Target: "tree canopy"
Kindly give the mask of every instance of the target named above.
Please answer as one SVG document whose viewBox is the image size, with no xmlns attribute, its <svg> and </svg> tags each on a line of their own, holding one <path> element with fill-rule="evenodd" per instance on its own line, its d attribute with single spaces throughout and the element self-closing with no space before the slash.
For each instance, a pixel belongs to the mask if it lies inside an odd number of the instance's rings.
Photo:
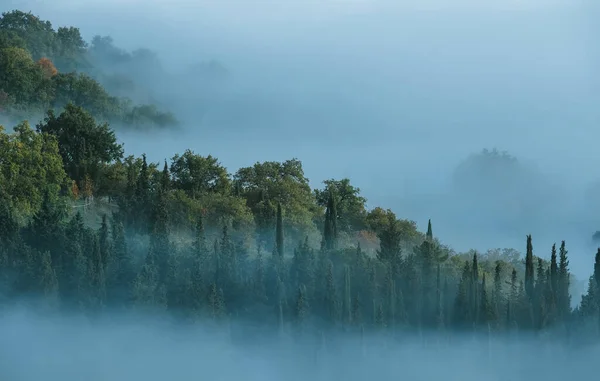
<svg viewBox="0 0 600 381">
<path fill-rule="evenodd" d="M 89 46 L 82 38 L 79 29 L 74 27 L 60 27 L 55 31 L 49 21 L 44 21 L 30 13 L 15 10 L 3 13 L 0 19 L 0 95 L 0 107 L 10 116 L 17 118 L 28 118 L 45 112 L 50 108 L 62 108 L 70 103 L 83 107 L 95 117 L 107 122 L 134 127 L 146 126 L 167 127 L 177 125 L 177 120 L 171 113 L 158 110 L 155 105 L 133 105 L 131 100 L 111 95 L 97 79 L 106 76 L 95 65 L 97 61 L 95 53 L 96 45 Z"/>
</svg>

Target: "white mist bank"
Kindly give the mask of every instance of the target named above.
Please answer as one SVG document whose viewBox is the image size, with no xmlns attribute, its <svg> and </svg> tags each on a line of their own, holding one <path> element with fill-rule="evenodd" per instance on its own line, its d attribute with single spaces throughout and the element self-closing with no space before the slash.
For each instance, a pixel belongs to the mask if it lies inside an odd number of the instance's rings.
<svg viewBox="0 0 600 381">
<path fill-rule="evenodd" d="M 453 380 L 469 381 L 484 380 L 502 380 L 525 381 L 533 378 L 548 381 L 559 381 L 567 378 L 586 379 L 595 375 L 594 358 L 600 354 L 598 346 L 575 350 L 548 343 L 544 346 L 527 338 L 485 341 L 478 341 L 469 336 L 456 337 L 450 345 L 436 345 L 432 338 L 427 347 L 416 338 L 402 338 L 394 343 L 367 335 L 362 346 L 359 337 L 343 336 L 334 338 L 337 344 L 319 348 L 317 344 L 299 346 L 289 342 L 274 341 L 260 345 L 237 345 L 230 342 L 227 333 L 171 324 L 146 315 L 124 318 L 97 319 L 93 322 L 74 317 L 51 317 L 38 315 L 25 309 L 8 308 L 3 310 L 0 320 L 0 379 L 30 381 L 42 379 L 69 381 L 83 380 L 137 380 L 194 379 L 267 381 L 272 380 L 329 380 L 333 379 L 362 380 L 368 379 Z"/>
</svg>

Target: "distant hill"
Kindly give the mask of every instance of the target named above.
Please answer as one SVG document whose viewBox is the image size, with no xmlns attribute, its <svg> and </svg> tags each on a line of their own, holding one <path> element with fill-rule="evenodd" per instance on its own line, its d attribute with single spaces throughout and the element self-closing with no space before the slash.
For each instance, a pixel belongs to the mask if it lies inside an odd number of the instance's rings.
<svg viewBox="0 0 600 381">
<path fill-rule="evenodd" d="M 108 122 L 116 126 L 145 128 L 154 127 L 172 127 L 177 125 L 178 121 L 172 113 L 160 110 L 155 104 L 137 104 L 129 98 L 124 96 L 125 91 L 118 91 L 118 96 L 108 92 L 103 84 L 110 83 L 112 88 L 128 89 L 133 87 L 131 78 L 101 72 L 102 62 L 111 51 L 105 51 L 112 41 L 106 37 L 89 46 L 82 38 L 79 29 L 75 27 L 60 27 L 55 30 L 50 22 L 42 20 L 31 13 L 16 10 L 2 14 L 0 20 L 0 112 L 10 119 L 22 119 L 40 116 L 48 109 L 59 109 L 70 102 L 83 107 L 91 113 L 96 119 Z M 123 60 L 129 57 L 122 53 Z"/>
</svg>

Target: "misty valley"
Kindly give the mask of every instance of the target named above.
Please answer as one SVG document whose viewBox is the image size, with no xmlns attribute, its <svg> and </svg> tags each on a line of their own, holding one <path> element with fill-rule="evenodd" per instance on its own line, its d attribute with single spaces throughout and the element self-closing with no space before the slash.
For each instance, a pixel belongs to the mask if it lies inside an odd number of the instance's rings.
<svg viewBox="0 0 600 381">
<path fill-rule="evenodd" d="M 553 380 L 594 378 L 600 339 L 600 246 L 600 226 L 594 218 L 561 221 L 582 231 L 588 243 L 573 250 L 563 235 L 550 245 L 536 244 L 536 234 L 521 235 L 523 225 L 545 226 L 549 208 L 565 217 L 572 206 L 549 178 L 507 152 L 487 148 L 464 159 L 452 173 L 452 191 L 442 201 L 422 194 L 420 202 L 464 215 L 449 225 L 479 225 L 499 234 L 514 233 L 521 246 L 459 251 L 436 234 L 436 218 L 427 219 L 424 231 L 400 211 L 372 205 L 348 175 L 328 179 L 312 187 L 300 159 L 253 161 L 232 172 L 215 155 L 195 152 L 192 138 L 188 148 L 158 163 L 145 154 L 133 155 L 118 138 L 127 133 L 130 140 L 165 132 L 177 137 L 189 115 L 177 112 L 197 106 L 198 120 L 210 112 L 210 93 L 225 85 L 232 72 L 216 59 L 195 64 L 179 74 L 193 91 L 202 86 L 199 97 L 172 103 L 177 89 L 169 85 L 177 76 L 164 73 L 157 55 L 147 48 L 128 51 L 117 47 L 110 36 L 96 36 L 86 43 L 78 27 L 57 27 L 30 12 L 11 10 L 0 16 L 0 319 L 0 379 L 5 380 L 164 380 L 168 379 L 271 380 L 396 379 L 419 380 Z M 574 274 L 570 264 L 574 250 L 585 258 L 585 277 Z M 165 92 L 151 90 L 146 78 L 157 78 L 152 85 Z M 231 115 L 231 120 L 239 124 L 243 114 Z M 593 209 L 591 201 L 581 209 Z"/>
</svg>

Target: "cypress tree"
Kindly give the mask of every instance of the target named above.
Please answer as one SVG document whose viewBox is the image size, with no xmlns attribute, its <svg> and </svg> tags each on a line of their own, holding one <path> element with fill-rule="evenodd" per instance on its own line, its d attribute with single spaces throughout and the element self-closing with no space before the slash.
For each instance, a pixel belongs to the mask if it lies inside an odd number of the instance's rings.
<svg viewBox="0 0 600 381">
<path fill-rule="evenodd" d="M 135 216 L 135 225 L 139 233 L 148 233 L 148 222 L 150 215 L 149 205 L 151 205 L 150 188 L 150 180 L 146 155 L 142 154 L 142 163 L 140 171 L 136 181 L 134 210 Z"/>
<path fill-rule="evenodd" d="M 599 292 L 596 293 L 595 301 L 596 309 L 598 312 L 598 324 L 599 334 L 600 332 L 600 298 L 598 294 L 600 291 L 600 252 L 600 248 L 598 248 L 595 258 L 593 277 L 595 281 L 596 290 L 598 290 Z"/>
<path fill-rule="evenodd" d="M 276 251 L 280 258 L 283 258 L 284 254 L 284 240 L 283 223 L 281 203 L 278 203 L 277 206 L 276 232 Z"/>
<path fill-rule="evenodd" d="M 472 315 L 472 323 L 478 323 L 480 318 L 479 316 L 480 312 L 480 297 L 479 293 L 480 289 L 479 280 L 479 274 L 478 257 L 476 251 L 473 255 L 472 266 L 471 274 L 472 278 L 470 286 L 470 299 Z"/>
<path fill-rule="evenodd" d="M 337 246 L 338 231 L 337 222 L 338 217 L 336 203 L 334 195 L 332 191 L 330 191 L 326 209 L 325 218 L 324 230 L 323 235 L 322 248 L 326 250 L 334 250 Z"/>
<path fill-rule="evenodd" d="M 570 304 L 571 302 L 571 297 L 569 291 L 570 282 L 568 253 L 565 242 L 563 239 L 559 250 L 558 287 L 559 291 L 557 301 L 557 307 L 559 315 L 564 322 L 571 310 Z"/>
<path fill-rule="evenodd" d="M 600 290 L 600 248 L 598 248 L 595 257 L 594 270 L 593 275 L 598 289 Z"/>
<path fill-rule="evenodd" d="M 426 234 L 426 240 L 432 241 L 433 239 L 432 228 L 431 219 L 429 219 L 428 222 L 428 226 Z"/>
<path fill-rule="evenodd" d="M 531 235 L 527 235 L 526 259 L 525 260 L 525 289 L 527 297 L 531 300 L 533 300 L 534 295 L 534 269 L 533 254 L 532 239 Z"/>
<path fill-rule="evenodd" d="M 163 170 L 161 174 L 160 181 L 160 185 L 161 191 L 166 192 L 170 190 L 171 186 L 171 182 L 169 170 L 167 163 L 165 159 Z"/>
<path fill-rule="evenodd" d="M 544 322 L 546 317 L 547 309 L 545 302 L 546 273 L 543 263 L 542 259 L 538 257 L 537 260 L 538 264 L 537 267 L 537 276 L 535 288 L 535 297 L 534 299 L 537 324 L 538 329 L 543 328 Z"/>
<path fill-rule="evenodd" d="M 494 285 L 492 299 L 493 297 L 493 306 L 495 315 L 498 319 L 500 316 L 500 314 L 503 309 L 502 306 L 503 302 L 502 289 L 502 261 L 497 261 L 495 266 L 494 273 Z"/>
<path fill-rule="evenodd" d="M 494 317 L 487 291 L 486 277 L 485 271 L 482 276 L 482 279 L 480 287 L 480 301 L 479 306 L 480 310 L 479 315 L 479 324 L 486 324 L 494 320 Z"/>
<path fill-rule="evenodd" d="M 555 302 L 558 300 L 559 284 L 559 273 L 558 268 L 557 257 L 556 244 L 553 243 L 551 253 L 550 269 L 550 273 L 549 280 L 552 294 Z"/>
</svg>

